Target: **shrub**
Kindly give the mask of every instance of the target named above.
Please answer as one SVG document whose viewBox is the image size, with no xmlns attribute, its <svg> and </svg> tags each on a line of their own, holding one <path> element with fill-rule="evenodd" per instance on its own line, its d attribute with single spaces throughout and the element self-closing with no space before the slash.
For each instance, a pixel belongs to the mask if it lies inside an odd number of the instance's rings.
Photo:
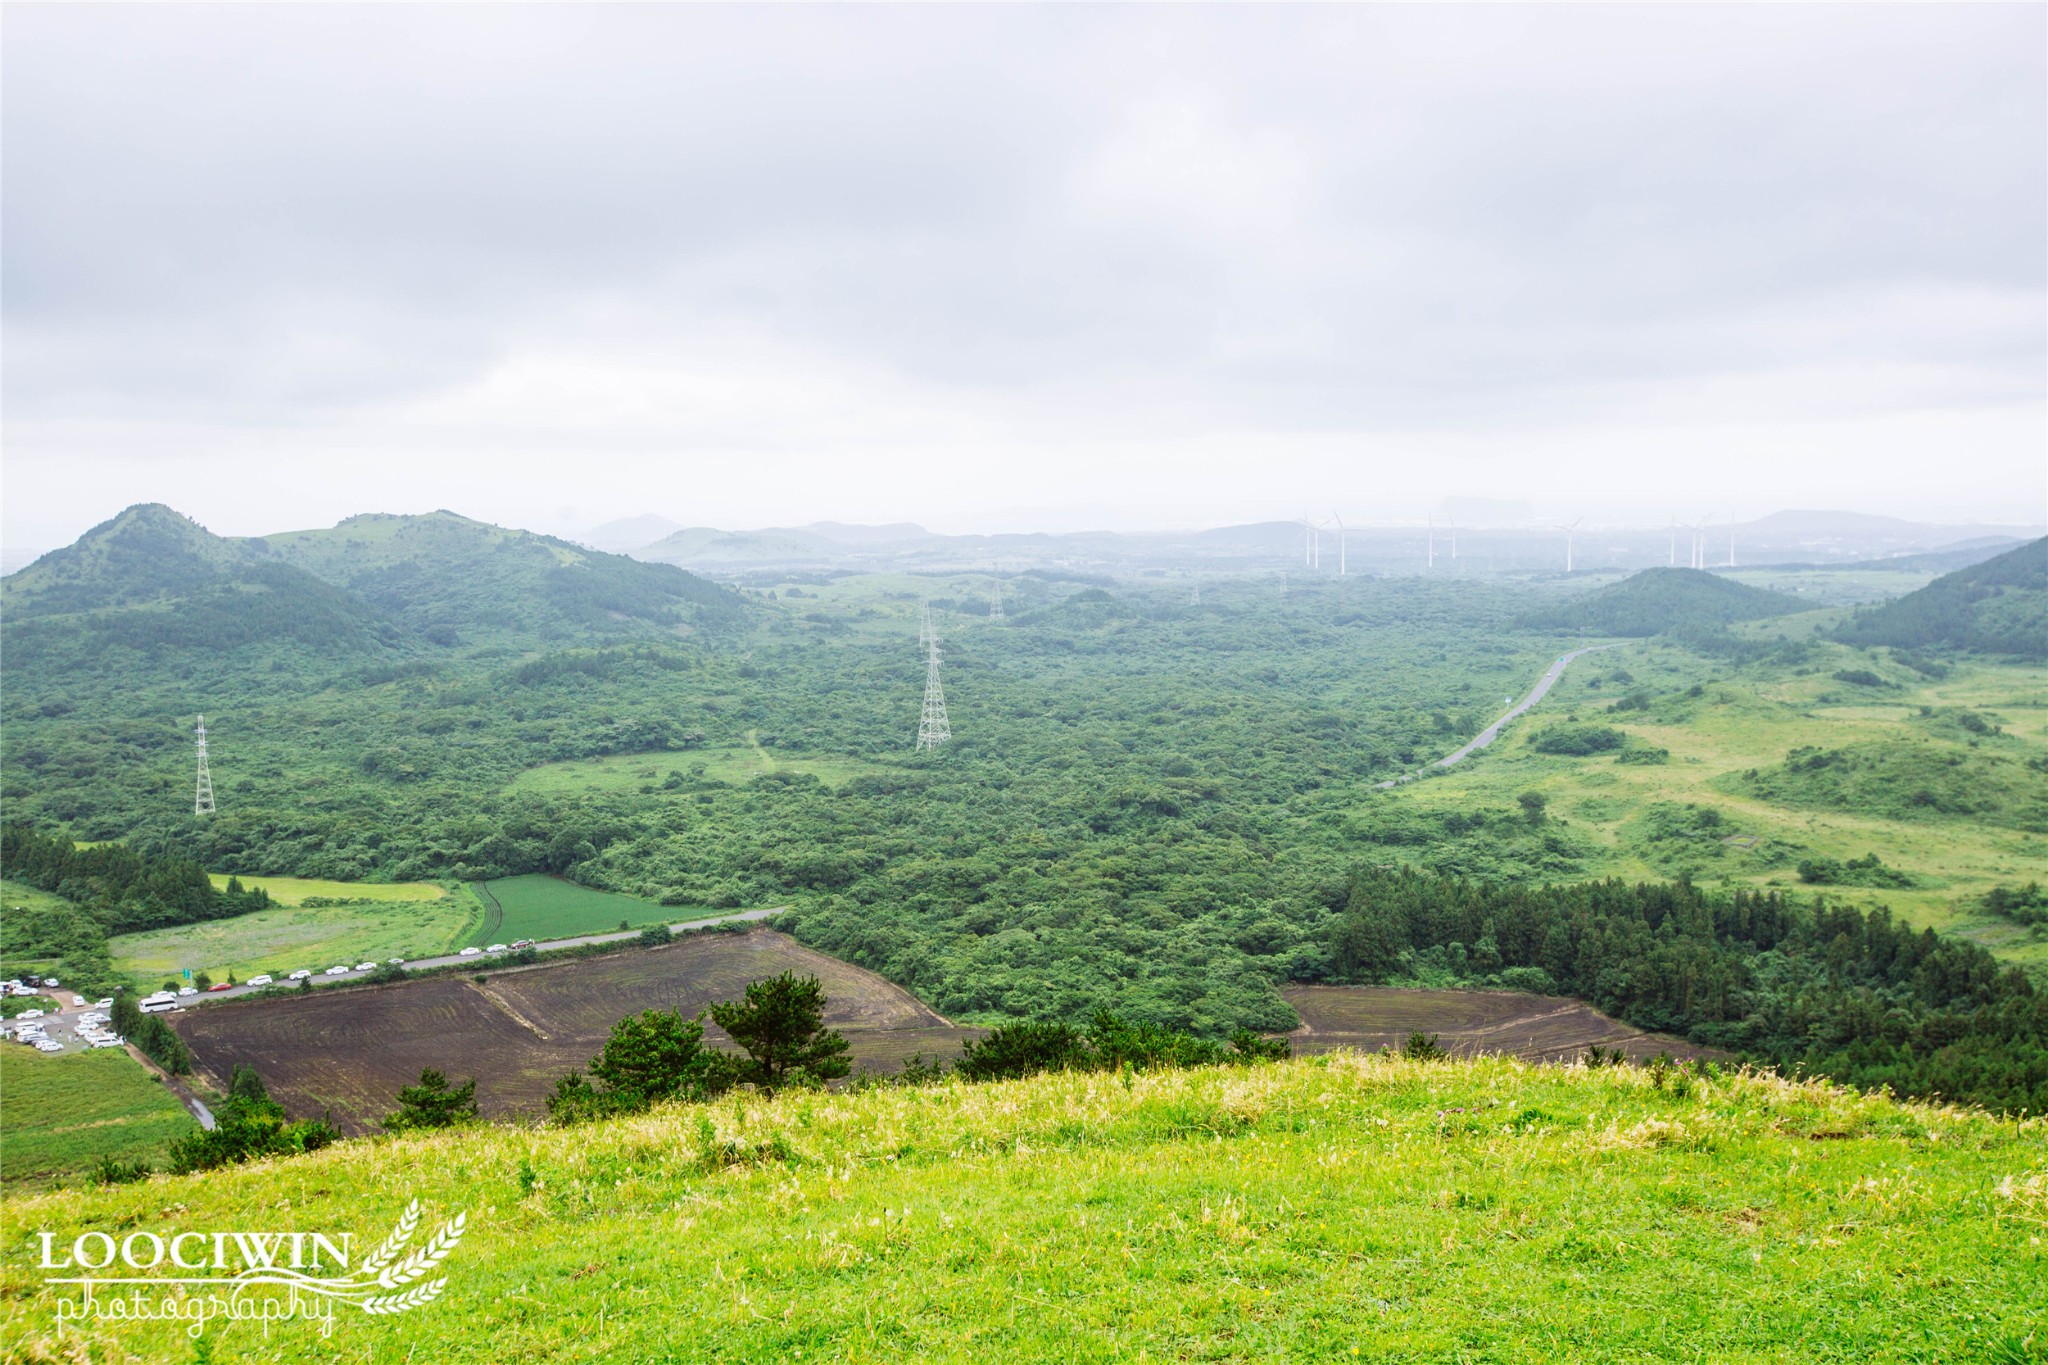
<svg viewBox="0 0 2048 1365">
<path fill-rule="evenodd" d="M 979 1041 L 968 1041 L 955 1069 L 968 1080 L 981 1081 L 1016 1078 L 1048 1071 L 1082 1070 L 1091 1068 L 1094 1059 L 1084 1035 L 1067 1024 L 1047 1021 L 1033 1021 L 1001 1026 Z"/>
<path fill-rule="evenodd" d="M 1623 731 L 1603 726 L 1554 726 L 1531 737 L 1529 744 L 1539 753 L 1569 756 L 1584 756 L 1623 749 L 1627 738 Z"/>
</svg>

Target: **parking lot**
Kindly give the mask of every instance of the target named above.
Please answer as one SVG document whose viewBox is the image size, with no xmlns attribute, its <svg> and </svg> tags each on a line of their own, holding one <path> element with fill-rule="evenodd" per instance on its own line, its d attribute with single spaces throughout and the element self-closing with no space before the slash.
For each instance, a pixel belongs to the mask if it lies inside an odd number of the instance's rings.
<svg viewBox="0 0 2048 1365">
<path fill-rule="evenodd" d="M 121 1046 L 121 1040 L 111 1028 L 111 997 L 92 1001 L 60 986 L 51 987 L 23 978 L 0 983 L 9 998 L 23 1002 L 29 1007 L 0 1024 L 0 1039 L 52 1054 Z"/>
</svg>

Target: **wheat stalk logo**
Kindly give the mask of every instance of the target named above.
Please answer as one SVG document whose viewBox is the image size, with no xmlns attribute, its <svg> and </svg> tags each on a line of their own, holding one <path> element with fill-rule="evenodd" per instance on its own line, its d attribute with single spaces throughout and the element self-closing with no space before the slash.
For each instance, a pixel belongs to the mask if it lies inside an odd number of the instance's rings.
<svg viewBox="0 0 2048 1365">
<path fill-rule="evenodd" d="M 291 1285 L 305 1291 L 355 1305 L 371 1316 L 405 1313 L 428 1304 L 440 1295 L 448 1282 L 446 1277 L 427 1279 L 454 1251 L 466 1231 L 466 1212 L 441 1226 L 423 1245 L 407 1250 L 420 1225 L 420 1206 L 417 1198 L 411 1201 L 389 1235 L 350 1276 L 322 1279 L 284 1268 L 247 1269 L 234 1278 L 242 1284 L 270 1283 Z"/>
</svg>

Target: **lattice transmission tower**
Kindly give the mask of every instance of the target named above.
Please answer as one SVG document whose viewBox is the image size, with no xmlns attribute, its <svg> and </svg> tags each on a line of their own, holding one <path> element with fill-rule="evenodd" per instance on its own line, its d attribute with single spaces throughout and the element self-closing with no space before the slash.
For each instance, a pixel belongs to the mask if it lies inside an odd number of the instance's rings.
<svg viewBox="0 0 2048 1365">
<path fill-rule="evenodd" d="M 215 803 L 208 762 L 207 735 L 203 715 L 199 715 L 196 731 L 197 770 L 195 796 L 195 816 L 202 816 L 214 813 Z"/>
<path fill-rule="evenodd" d="M 950 739 L 950 730 L 940 677 L 940 659 L 937 634 L 927 605 L 924 611 L 921 639 L 927 650 L 928 667 L 926 687 L 916 748 L 919 752 L 936 750 L 938 746 Z"/>
<path fill-rule="evenodd" d="M 1006 619 L 1002 597 L 1000 578 L 995 576 L 992 581 L 992 598 L 989 619 L 996 622 L 1001 622 Z"/>
</svg>

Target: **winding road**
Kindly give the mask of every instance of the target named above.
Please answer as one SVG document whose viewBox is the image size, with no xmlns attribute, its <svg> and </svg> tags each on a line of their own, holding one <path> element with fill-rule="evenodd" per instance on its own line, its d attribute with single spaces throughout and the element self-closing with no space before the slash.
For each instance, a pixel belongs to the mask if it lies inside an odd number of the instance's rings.
<svg viewBox="0 0 2048 1365">
<path fill-rule="evenodd" d="M 1528 695 L 1462 747 L 1430 766 L 1448 769 L 1475 752 L 1490 745 L 1507 725 L 1540 701 L 1563 675 L 1570 662 L 1585 654 L 1618 647 L 1620 641 L 1583 647 L 1560 656 L 1546 671 Z M 1425 769 L 1376 784 L 1378 789 L 1385 789 L 1418 779 L 1426 773 Z"/>
</svg>

